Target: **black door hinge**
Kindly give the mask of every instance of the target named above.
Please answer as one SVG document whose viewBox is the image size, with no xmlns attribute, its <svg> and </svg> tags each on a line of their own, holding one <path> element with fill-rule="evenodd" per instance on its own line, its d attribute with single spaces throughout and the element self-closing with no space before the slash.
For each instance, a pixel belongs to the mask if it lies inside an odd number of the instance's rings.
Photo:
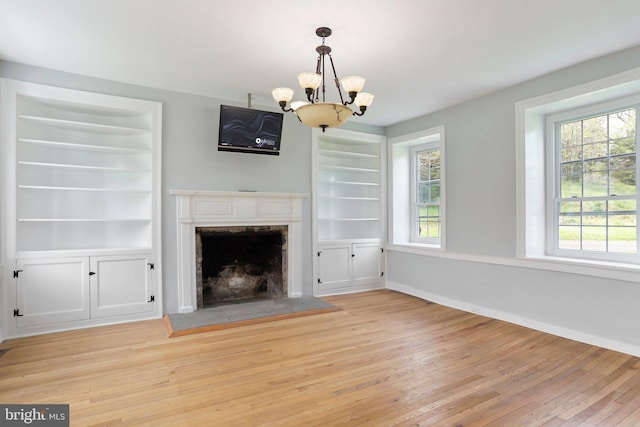
<svg viewBox="0 0 640 427">
<path fill-rule="evenodd" d="M 384 254 L 384 248 L 380 248 L 382 254 L 383 252 Z"/>
<path fill-rule="evenodd" d="M 13 314 L 14 317 L 23 317 L 23 315 L 19 313 L 19 309 L 14 309 Z"/>
<path fill-rule="evenodd" d="M 19 273 L 24 271 L 22 270 L 14 270 L 13 273 L 13 278 L 17 278 L 19 277 Z"/>
<path fill-rule="evenodd" d="M 384 272 L 381 272 L 380 276 L 382 276 L 380 277 L 384 276 Z"/>
<path fill-rule="evenodd" d="M 154 302 L 155 300 L 155 296 L 153 295 L 151 295 L 149 300 L 146 302 Z"/>
<path fill-rule="evenodd" d="M 150 269 L 150 270 L 154 270 L 155 266 L 154 263 L 148 263 L 148 265 Z"/>
</svg>

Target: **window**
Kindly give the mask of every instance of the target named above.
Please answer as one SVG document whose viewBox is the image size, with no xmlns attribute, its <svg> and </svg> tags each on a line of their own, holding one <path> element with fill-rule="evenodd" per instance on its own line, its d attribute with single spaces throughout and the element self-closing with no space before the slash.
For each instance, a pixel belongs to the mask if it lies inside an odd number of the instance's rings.
<svg viewBox="0 0 640 427">
<path fill-rule="evenodd" d="M 604 111 L 603 107 L 594 106 L 549 117 L 546 129 L 554 133 L 548 136 L 549 141 L 553 141 L 553 170 L 549 182 L 554 184 L 548 193 L 554 196 L 550 203 L 551 215 L 547 252 L 555 255 L 614 260 L 638 254 L 637 203 L 638 199 L 636 154 L 637 148 L 636 118 L 637 112 L 636 106 L 626 106 Z"/>
<path fill-rule="evenodd" d="M 390 215 L 390 244 L 445 249 L 445 149 L 444 126 L 439 126 L 428 130 L 389 139 L 389 179 Z"/>
<path fill-rule="evenodd" d="M 441 171 L 439 143 L 416 146 L 412 148 L 412 179 L 411 234 L 410 240 L 416 242 L 431 243 L 435 244 L 439 243 L 441 224 L 440 205 Z"/>
<path fill-rule="evenodd" d="M 633 228 L 637 226 L 638 194 L 629 194 L 629 181 L 634 169 L 621 163 L 636 162 L 638 110 L 640 106 L 640 67 L 622 73 L 543 95 L 520 101 L 515 104 L 516 155 L 517 257 L 533 261 L 529 265 L 536 268 L 636 282 L 640 271 L 640 251 L 622 252 L 621 246 L 633 247 Z M 631 133 L 621 134 L 617 115 L 631 109 L 635 117 L 635 143 L 629 142 Z M 601 126 L 601 142 L 591 137 L 593 130 L 584 131 L 590 124 L 606 120 L 609 124 Z M 605 133 L 607 150 L 605 155 L 596 156 L 592 151 L 599 148 L 604 155 Z M 565 132 L 565 150 L 563 159 L 561 132 Z M 620 141 L 626 139 L 627 148 L 619 147 Z M 572 157 L 570 147 L 582 155 Z M 587 249 L 596 242 L 598 250 Z M 635 178 L 637 188 L 638 170 L 636 165 Z M 570 183 L 565 184 L 563 195 L 562 179 Z M 575 127 L 575 140 L 570 136 Z M 597 179 L 601 188 L 595 186 Z"/>
</svg>

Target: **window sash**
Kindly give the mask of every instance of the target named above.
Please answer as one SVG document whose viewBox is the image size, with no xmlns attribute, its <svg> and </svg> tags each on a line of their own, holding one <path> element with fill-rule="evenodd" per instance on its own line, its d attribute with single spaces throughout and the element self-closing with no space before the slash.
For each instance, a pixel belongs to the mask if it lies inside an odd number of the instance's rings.
<svg viewBox="0 0 640 427">
<path fill-rule="evenodd" d="M 639 143 L 638 126 L 639 105 L 624 99 L 611 103 L 595 105 L 547 117 L 547 146 L 552 155 L 548 157 L 548 179 L 547 236 L 547 254 L 551 255 L 609 261 L 640 262 L 640 236 L 637 222 L 638 212 L 640 173 L 637 157 Z M 631 139 L 612 136 L 611 114 L 627 110 L 635 110 L 635 134 Z M 580 134 L 573 145 L 569 143 L 563 147 L 561 143 L 561 126 L 567 126 L 571 129 L 573 123 L 580 123 Z M 612 172 L 627 170 L 635 173 L 635 184 L 632 191 L 614 180 L 612 186 Z M 606 122 L 606 136 L 585 134 L 585 122 L 603 118 Z M 633 150 L 616 154 L 616 143 L 622 147 L 627 146 L 631 141 L 634 145 Z M 601 184 L 585 186 L 585 178 Z"/>
<path fill-rule="evenodd" d="M 433 244 L 440 244 L 442 233 L 442 210 L 441 206 L 442 194 L 442 160 L 440 145 L 438 141 L 414 146 L 410 149 L 411 161 L 411 205 L 410 209 L 411 217 L 410 242 Z M 432 153 L 438 151 L 440 156 L 437 175 L 431 176 L 431 168 L 428 177 L 421 177 L 420 163 L 420 154 L 425 153 Z"/>
</svg>

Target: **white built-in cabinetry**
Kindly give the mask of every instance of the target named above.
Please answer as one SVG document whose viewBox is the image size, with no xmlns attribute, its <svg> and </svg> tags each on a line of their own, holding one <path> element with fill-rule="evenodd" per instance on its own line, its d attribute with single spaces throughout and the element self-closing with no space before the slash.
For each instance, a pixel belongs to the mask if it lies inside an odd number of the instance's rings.
<svg viewBox="0 0 640 427">
<path fill-rule="evenodd" d="M 312 136 L 313 144 L 313 158 L 314 248 L 316 261 L 314 265 L 314 295 L 323 295 L 352 292 L 383 287 L 383 241 L 385 234 L 385 202 L 383 158 L 385 137 L 381 136 L 339 129 L 327 129 L 324 133 L 314 128 Z"/>
<path fill-rule="evenodd" d="M 9 337 L 161 316 L 162 311 L 160 295 L 160 185 L 161 103 L 86 92 L 3 79 L 1 89 L 2 196 L 3 210 L 2 222 L 5 310 L 5 324 Z"/>
</svg>

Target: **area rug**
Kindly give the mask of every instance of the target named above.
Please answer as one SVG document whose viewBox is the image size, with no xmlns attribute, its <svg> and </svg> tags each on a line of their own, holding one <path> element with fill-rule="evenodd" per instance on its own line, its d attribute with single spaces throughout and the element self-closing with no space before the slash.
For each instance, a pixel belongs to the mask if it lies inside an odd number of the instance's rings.
<svg viewBox="0 0 640 427">
<path fill-rule="evenodd" d="M 298 298 L 281 298 L 222 305 L 204 309 L 191 313 L 168 314 L 163 317 L 170 337 L 182 336 L 196 333 L 212 331 L 260 323 L 331 312 L 338 311 L 342 309 L 316 297 L 302 297 Z"/>
</svg>

